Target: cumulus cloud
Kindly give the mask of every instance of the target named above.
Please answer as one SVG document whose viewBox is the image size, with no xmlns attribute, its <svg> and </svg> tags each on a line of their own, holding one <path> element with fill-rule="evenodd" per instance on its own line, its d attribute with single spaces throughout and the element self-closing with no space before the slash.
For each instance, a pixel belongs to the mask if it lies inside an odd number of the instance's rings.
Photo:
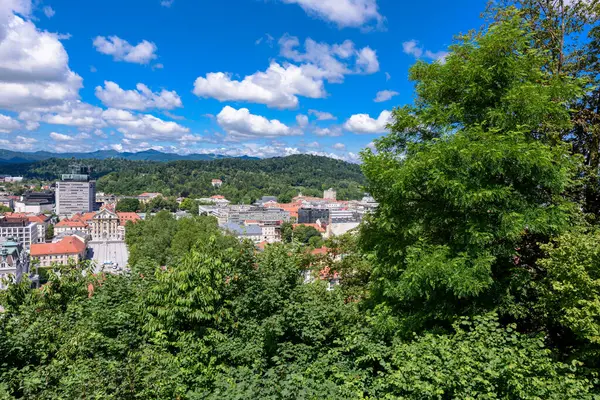
<svg viewBox="0 0 600 400">
<path fill-rule="evenodd" d="M 384 102 L 389 100 L 395 96 L 399 95 L 399 93 L 395 91 L 385 90 L 381 91 L 379 91 L 376 95 L 376 99 L 375 97 L 374 102 Z"/>
<path fill-rule="evenodd" d="M 316 80 L 300 67 L 293 65 L 282 66 L 274 61 L 265 72 L 260 72 L 247 76 L 242 81 L 232 79 L 231 75 L 221 72 L 207 74 L 206 77 L 199 77 L 195 80 L 193 93 L 198 96 L 214 98 L 220 101 L 243 101 L 264 104 L 270 107 L 283 109 L 297 107 L 299 102 L 298 96 L 313 98 L 322 98 L 326 95 L 322 80 Z"/>
<path fill-rule="evenodd" d="M 296 135 L 300 133 L 275 119 L 269 120 L 262 116 L 251 114 L 247 108 L 236 109 L 226 105 L 216 117 L 218 123 L 221 127 L 231 138 L 238 139 L 261 138 L 274 138 L 284 136 Z"/>
<path fill-rule="evenodd" d="M 375 51 L 367 47 L 358 50 L 352 41 L 332 45 L 317 42 L 311 39 L 305 41 L 303 51 L 299 49 L 300 43 L 297 37 L 285 36 L 280 39 L 281 55 L 302 65 L 284 63 L 272 62 L 265 72 L 257 72 L 240 80 L 233 79 L 231 74 L 220 72 L 209 73 L 195 80 L 193 93 L 200 97 L 214 98 L 220 101 L 240 101 L 264 104 L 272 108 L 287 109 L 296 108 L 299 103 L 298 97 L 323 98 L 327 95 L 323 82 L 338 83 L 343 81 L 346 74 L 370 74 L 379 70 L 379 65 Z"/>
<path fill-rule="evenodd" d="M 335 143 L 335 144 L 331 146 L 336 150 L 345 150 L 346 148 L 345 144 L 341 143 Z"/>
<path fill-rule="evenodd" d="M 49 136 L 54 140 L 57 141 L 64 142 L 73 141 L 76 139 L 73 137 L 68 135 L 55 132 L 51 132 Z"/>
<path fill-rule="evenodd" d="M 0 133 L 9 133 L 21 127 L 21 123 L 13 118 L 9 116 L 1 114 L 0 115 Z"/>
<path fill-rule="evenodd" d="M 331 114 L 332 113 L 318 111 L 318 110 L 317 110 L 312 109 L 308 110 L 309 115 L 313 115 L 320 121 L 332 120 L 336 120 L 338 118 Z"/>
<path fill-rule="evenodd" d="M 56 105 L 66 100 L 78 98 L 79 90 L 82 86 L 82 78 L 69 69 L 68 62 L 68 55 L 59 39 L 59 35 L 38 30 L 32 21 L 24 19 L 16 13 L 27 16 L 31 11 L 31 2 L 24 0 L 5 0 L 0 7 L 0 108 L 18 111 L 31 107 Z"/>
<path fill-rule="evenodd" d="M 302 114 L 300 114 L 296 116 L 296 121 L 298 125 L 298 126 L 302 128 L 307 126 L 309 122 L 309 120 L 307 116 Z"/>
<path fill-rule="evenodd" d="M 37 142 L 37 140 L 33 138 L 26 137 L 20 136 L 15 137 L 17 138 L 5 139 L 0 139 L 0 146 L 5 148 L 9 148 L 13 150 L 24 151 L 32 150 Z"/>
<path fill-rule="evenodd" d="M 371 74 L 379 71 L 379 63 L 375 51 L 368 47 L 357 49 L 353 41 L 347 40 L 340 44 L 335 44 L 331 45 L 323 42 L 317 42 L 310 38 L 307 38 L 304 43 L 304 51 L 298 49 L 300 46 L 300 40 L 293 36 L 285 35 L 279 40 L 280 48 L 280 53 L 283 57 L 301 63 L 306 63 L 302 67 L 309 73 L 316 78 L 325 79 L 331 82 L 342 82 L 345 75 L 358 73 Z"/>
<path fill-rule="evenodd" d="M 157 51 L 157 47 L 154 43 L 144 40 L 134 46 L 127 41 L 115 36 L 111 36 L 107 38 L 103 36 L 98 36 L 93 40 L 93 44 L 97 51 L 103 54 L 111 55 L 115 61 L 122 61 L 140 64 L 147 64 L 151 61 L 157 58 L 156 51 Z"/>
<path fill-rule="evenodd" d="M 125 138 L 130 139 L 176 140 L 183 135 L 188 133 L 190 129 L 171 121 L 166 121 L 149 114 L 134 114 L 126 110 L 110 108 L 102 112 L 102 117 L 108 124 L 117 128 L 117 130 L 123 134 Z"/>
<path fill-rule="evenodd" d="M 333 126 L 325 128 L 317 127 L 313 130 L 314 134 L 318 136 L 326 136 L 335 137 L 340 136 L 342 135 L 342 131 L 340 127 L 338 126 Z"/>
<path fill-rule="evenodd" d="M 136 90 L 123 90 L 117 83 L 109 81 L 104 81 L 104 87 L 100 86 L 96 87 L 95 92 L 96 96 L 101 100 L 103 104 L 109 107 L 142 111 L 148 109 L 161 109 L 170 110 L 178 107 L 182 107 L 182 102 L 178 94 L 174 91 L 168 91 L 164 89 L 159 92 L 153 92 L 145 85 L 139 82 L 136 86 Z"/>
<path fill-rule="evenodd" d="M 367 114 L 359 114 L 353 115 L 348 119 L 344 125 L 344 129 L 357 134 L 373 134 L 386 132 L 386 125 L 390 122 L 391 112 L 389 111 L 383 111 L 376 120 L 372 118 Z"/>
<path fill-rule="evenodd" d="M 445 59 L 449 52 L 442 51 L 434 52 L 427 50 L 420 46 L 418 41 L 414 40 L 403 42 L 403 53 L 414 56 L 416 58 L 427 58 L 432 60 L 441 61 Z"/>
<path fill-rule="evenodd" d="M 297 4 L 308 14 L 334 23 L 341 27 L 362 27 L 374 23 L 380 27 L 384 20 L 378 10 L 377 0 L 279 0 L 284 3 L 289 4 Z"/>
<path fill-rule="evenodd" d="M 174 122 L 166 121 L 149 114 L 141 114 L 133 113 L 127 110 L 114 108 L 104 109 L 83 102 L 78 101 L 74 102 L 66 102 L 62 105 L 49 108 L 23 112 L 19 114 L 19 119 L 32 123 L 44 122 L 50 124 L 72 126 L 87 129 L 99 129 L 107 127 L 114 127 L 127 138 L 134 139 L 140 138 L 162 140 L 177 140 L 181 135 L 189 133 L 189 129 Z"/>
</svg>

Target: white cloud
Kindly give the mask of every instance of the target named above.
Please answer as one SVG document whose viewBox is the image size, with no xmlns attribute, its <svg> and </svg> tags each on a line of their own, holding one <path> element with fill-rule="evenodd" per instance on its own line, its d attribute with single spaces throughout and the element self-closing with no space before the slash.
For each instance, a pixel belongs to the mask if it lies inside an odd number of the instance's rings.
<svg viewBox="0 0 600 400">
<path fill-rule="evenodd" d="M 318 111 L 318 110 L 317 110 L 312 109 L 308 110 L 309 115 L 313 115 L 320 121 L 331 120 L 335 120 L 338 118 L 331 114 L 332 113 Z"/>
<path fill-rule="evenodd" d="M 425 50 L 423 47 L 419 46 L 419 42 L 415 40 L 410 40 L 402 44 L 404 53 L 414 56 L 416 58 L 420 58 L 422 57 L 434 60 L 443 62 L 448 54 L 448 52 L 443 51 L 433 52 L 429 50 Z"/>
<path fill-rule="evenodd" d="M 385 72 L 386 81 L 389 81 L 391 79 L 391 75 L 387 72 Z"/>
<path fill-rule="evenodd" d="M 335 144 L 331 146 L 336 150 L 345 150 L 346 148 L 345 144 L 341 143 L 335 143 Z"/>
<path fill-rule="evenodd" d="M 377 58 L 376 51 L 375 51 L 368 47 L 364 47 L 366 48 L 361 49 L 357 61 L 357 65 L 361 71 L 367 74 L 371 74 L 379 71 L 379 63 Z"/>
<path fill-rule="evenodd" d="M 107 37 L 99 36 L 94 39 L 93 44 L 97 51 L 103 54 L 111 55 L 115 61 L 122 61 L 141 64 L 147 64 L 151 61 L 157 58 L 156 51 L 157 51 L 157 47 L 154 43 L 144 40 L 134 46 L 128 42 L 116 36 Z"/>
<path fill-rule="evenodd" d="M 164 65 L 161 63 L 156 63 L 158 64 L 154 64 L 152 67 L 153 70 L 160 69 L 164 69 Z"/>
<path fill-rule="evenodd" d="M 20 0 L 6 0 L 0 7 L 0 108 L 18 111 L 31 107 L 56 105 L 66 100 L 78 98 L 78 93 L 82 85 L 82 78 L 69 69 L 68 62 L 68 55 L 59 39 L 59 35 L 38 30 L 32 22 L 14 14 L 15 11 L 27 15 L 31 10 L 31 5 L 29 1 Z"/>
<path fill-rule="evenodd" d="M 342 135 L 342 131 L 340 127 L 338 126 L 333 126 L 331 127 L 326 128 L 316 127 L 313 131 L 313 133 L 318 136 L 326 136 L 335 137 L 340 136 Z"/>
<path fill-rule="evenodd" d="M 375 51 L 368 47 L 357 49 L 352 41 L 347 40 L 340 44 L 335 44 L 331 45 L 321 42 L 317 42 L 310 38 L 307 38 L 304 43 L 304 52 L 299 51 L 300 42 L 298 38 L 293 36 L 285 35 L 279 40 L 281 56 L 296 62 L 303 62 L 302 68 L 315 78 L 320 79 L 325 79 L 329 81 L 338 83 L 343 81 L 345 75 L 352 74 L 371 74 L 379 71 L 379 63 Z"/>
<path fill-rule="evenodd" d="M 109 81 L 104 81 L 104 88 L 98 85 L 95 90 L 96 96 L 108 107 L 134 110 L 159 109 L 163 109 L 170 110 L 178 107 L 182 107 L 181 99 L 175 91 L 168 91 L 164 89 L 160 92 L 153 92 L 145 85 L 139 82 L 136 86 L 137 90 L 122 90 L 117 83 Z"/>
<path fill-rule="evenodd" d="M 52 18 L 55 14 L 55 12 L 51 6 L 45 6 L 43 9 L 43 11 L 47 18 Z"/>
<path fill-rule="evenodd" d="M 316 80 L 300 67 L 293 65 L 282 66 L 274 61 L 265 72 L 260 72 L 247 76 L 242 81 L 232 80 L 231 75 L 220 72 L 209 73 L 204 77 L 199 77 L 195 80 L 193 93 L 200 97 L 207 97 L 214 98 L 220 101 L 244 101 L 262 104 L 272 107 L 281 109 L 297 107 L 299 102 L 297 95 L 312 98 L 322 98 L 326 95 L 322 80 Z"/>
<path fill-rule="evenodd" d="M 381 91 L 379 91 L 376 95 L 376 99 L 375 97 L 374 102 L 384 102 L 389 100 L 395 96 L 399 95 L 399 93 L 395 91 L 385 90 Z"/>
<path fill-rule="evenodd" d="M 306 145 L 306 147 L 311 148 L 320 148 L 320 144 L 316 141 L 309 143 Z"/>
<path fill-rule="evenodd" d="M 0 114 L 0 133 L 9 133 L 21 127 L 21 123 L 11 117 L 6 115 Z"/>
<path fill-rule="evenodd" d="M 29 121 L 25 123 L 25 129 L 29 131 L 37 130 L 38 129 L 40 125 L 38 122 L 33 121 Z"/>
<path fill-rule="evenodd" d="M 74 141 L 75 139 L 75 137 L 59 133 L 53 132 L 51 132 L 49 136 L 54 140 L 57 141 L 63 142 Z"/>
<path fill-rule="evenodd" d="M 174 0 L 161 0 L 160 5 L 167 8 L 172 6 L 174 2 Z"/>
<path fill-rule="evenodd" d="M 217 116 L 217 122 L 230 137 L 237 139 L 260 138 L 273 138 L 281 136 L 287 136 L 299 134 L 299 133 L 276 119 L 270 120 L 262 116 L 251 114 L 247 108 L 242 108 L 238 110 L 226 105 Z"/>
<path fill-rule="evenodd" d="M 231 74 L 220 72 L 207 73 L 205 77 L 198 77 L 194 84 L 194 94 L 200 97 L 214 98 L 220 101 L 243 101 L 264 104 L 270 107 L 282 109 L 296 108 L 299 103 L 299 96 L 311 98 L 324 98 L 327 94 L 324 88 L 324 81 L 339 83 L 343 81 L 346 74 L 370 74 L 376 72 L 379 68 L 376 52 L 367 47 L 358 50 L 352 41 L 346 41 L 341 44 L 330 45 L 325 43 L 318 43 L 310 38 L 305 41 L 303 53 L 296 48 L 300 45 L 298 38 L 285 35 L 280 39 L 281 55 L 288 59 L 302 64 L 298 66 L 293 64 L 272 62 L 267 70 L 249 75 L 241 80 L 233 80 Z"/>
<path fill-rule="evenodd" d="M 172 140 L 177 139 L 183 135 L 188 133 L 190 129 L 171 121 L 166 121 L 149 114 L 134 114 L 125 110 L 111 108 L 103 111 L 102 116 L 105 121 L 110 125 L 117 127 L 117 130 L 123 134 L 128 139 L 141 139 Z"/>
<path fill-rule="evenodd" d="M 374 22 L 377 26 L 382 26 L 384 18 L 379 13 L 376 0 L 280 0 L 288 4 L 297 4 L 303 8 L 308 14 L 334 23 L 341 27 L 363 27 Z"/>
<path fill-rule="evenodd" d="M 307 126 L 309 122 L 308 118 L 306 115 L 300 114 L 296 116 L 296 121 L 298 126 L 302 128 Z"/>
<path fill-rule="evenodd" d="M 383 111 L 377 119 L 373 119 L 367 114 L 359 114 L 353 115 L 348 119 L 344 125 L 344 129 L 357 134 L 373 134 L 386 132 L 386 125 L 390 122 L 391 112 L 389 111 Z"/>
<path fill-rule="evenodd" d="M 5 139 L 0 139 L 0 146 L 3 146 L 4 148 L 8 148 L 12 150 L 25 151 L 32 150 L 37 142 L 37 140 L 33 138 L 26 137 L 20 136 L 15 137 L 17 138 Z"/>
</svg>

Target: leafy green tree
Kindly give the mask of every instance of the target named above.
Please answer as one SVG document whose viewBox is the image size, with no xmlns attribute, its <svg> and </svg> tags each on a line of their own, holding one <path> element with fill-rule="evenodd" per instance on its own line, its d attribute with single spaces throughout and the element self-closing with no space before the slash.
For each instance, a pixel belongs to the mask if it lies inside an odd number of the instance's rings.
<svg viewBox="0 0 600 400">
<path fill-rule="evenodd" d="M 292 241 L 293 233 L 293 224 L 290 222 L 283 222 L 281 225 L 281 233 L 282 241 L 285 243 L 289 243 Z"/>
<path fill-rule="evenodd" d="M 0 213 L 5 213 L 14 211 L 11 208 L 4 205 L 0 205 Z"/>
<path fill-rule="evenodd" d="M 180 203 L 179 208 L 181 210 L 187 211 L 193 215 L 198 215 L 199 209 L 199 203 L 196 201 L 190 198 L 186 198 Z"/>
<path fill-rule="evenodd" d="M 537 315 L 545 319 L 547 334 L 554 345 L 561 348 L 564 353 L 573 352 L 579 357 L 594 359 L 600 350 L 600 252 L 598 245 L 600 234 L 596 229 L 580 229 L 564 234 L 541 248 L 547 255 L 539 262 L 545 271 L 545 276 L 536 286 L 539 291 L 540 300 L 536 307 Z"/>
<path fill-rule="evenodd" d="M 54 226 L 53 224 L 49 224 L 46 230 L 45 240 L 51 240 L 54 236 Z"/>
<path fill-rule="evenodd" d="M 301 225 L 297 225 L 293 230 L 293 240 L 297 241 L 304 244 L 308 244 L 312 237 L 316 237 L 321 240 L 322 236 L 321 233 L 315 228 L 311 226 Z"/>
<path fill-rule="evenodd" d="M 119 212 L 136 212 L 140 210 L 141 206 L 139 200 L 136 198 L 124 198 L 120 200 L 119 200 L 116 207 L 116 211 Z"/>
<path fill-rule="evenodd" d="M 590 392 L 593 386 L 592 381 L 575 375 L 580 363 L 574 362 L 569 365 L 554 361 L 541 338 L 531 338 L 516 332 L 516 326 L 502 327 L 493 314 L 469 319 L 464 317 L 454 325 L 455 333 L 447 337 L 430 333 L 415 337 L 415 341 L 396 344 L 392 351 L 392 358 L 380 380 L 378 398 L 432 399 L 437 398 L 481 398 L 498 399 L 502 398 L 523 399 L 550 398 L 593 399 L 594 395 Z"/>
</svg>

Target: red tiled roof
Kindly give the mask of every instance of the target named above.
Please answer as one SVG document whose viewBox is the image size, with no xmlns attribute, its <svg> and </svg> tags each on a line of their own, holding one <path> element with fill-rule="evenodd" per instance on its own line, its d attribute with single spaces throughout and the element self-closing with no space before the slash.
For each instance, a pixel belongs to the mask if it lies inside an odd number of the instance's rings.
<svg viewBox="0 0 600 400">
<path fill-rule="evenodd" d="M 213 199 L 224 199 L 226 198 L 222 195 L 214 195 L 210 197 Z"/>
<path fill-rule="evenodd" d="M 74 227 L 85 228 L 89 226 L 81 220 L 75 220 L 63 219 L 63 220 L 57 223 L 55 227 L 65 227 L 76 228 Z"/>
<path fill-rule="evenodd" d="M 32 244 L 30 251 L 31 256 L 55 255 L 70 254 L 79 254 L 84 252 L 86 248 L 85 243 L 76 237 L 70 236 L 62 239 L 60 242 L 54 243 Z"/>
<path fill-rule="evenodd" d="M 78 220 L 83 222 L 86 223 L 94 218 L 94 216 L 98 213 L 94 212 L 86 212 L 88 213 L 78 214 L 74 215 L 71 219 L 74 220 Z"/>
<path fill-rule="evenodd" d="M 142 219 L 140 217 L 137 213 L 133 212 L 118 212 L 117 214 L 119 218 L 120 225 L 123 226 L 128 222 L 126 221 L 131 221 L 135 222 Z"/>
<path fill-rule="evenodd" d="M 29 221 L 31 222 L 35 222 L 39 224 L 44 224 L 50 220 L 50 217 L 42 214 L 43 215 L 32 215 L 28 216 Z"/>
</svg>

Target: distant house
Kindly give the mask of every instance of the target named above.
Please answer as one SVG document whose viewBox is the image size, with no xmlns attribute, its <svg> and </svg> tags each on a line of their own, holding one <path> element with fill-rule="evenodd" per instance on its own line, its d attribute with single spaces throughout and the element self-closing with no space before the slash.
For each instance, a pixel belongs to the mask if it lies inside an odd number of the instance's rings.
<svg viewBox="0 0 600 400">
<path fill-rule="evenodd" d="M 85 258 L 86 250 L 86 243 L 77 236 L 69 236 L 56 243 L 33 244 L 30 251 L 31 259 L 39 261 L 39 267 L 49 267 L 56 264 L 61 265 L 68 265 L 69 261 L 71 260 L 77 264 Z"/>
<path fill-rule="evenodd" d="M 218 188 L 220 188 L 221 187 L 223 183 L 222 180 L 218 179 L 212 179 L 211 183 L 213 187 Z"/>
<path fill-rule="evenodd" d="M 160 196 L 162 197 L 162 194 L 160 193 L 142 193 L 137 197 L 140 202 L 143 203 L 147 203 L 153 199 Z"/>
</svg>

